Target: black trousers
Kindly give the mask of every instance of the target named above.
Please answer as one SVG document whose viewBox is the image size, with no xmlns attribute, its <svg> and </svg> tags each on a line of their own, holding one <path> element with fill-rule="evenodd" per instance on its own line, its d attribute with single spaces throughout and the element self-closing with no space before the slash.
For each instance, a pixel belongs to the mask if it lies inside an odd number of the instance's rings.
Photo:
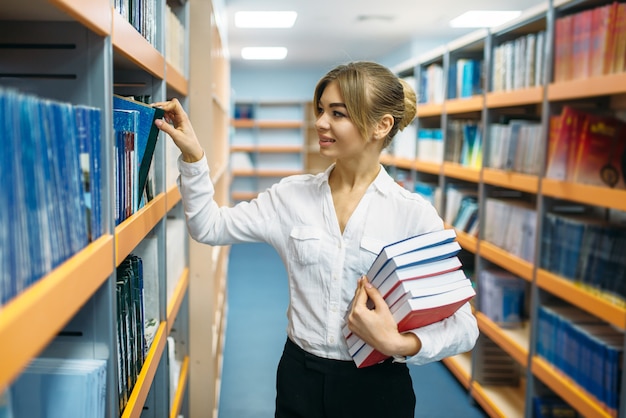
<svg viewBox="0 0 626 418">
<path fill-rule="evenodd" d="M 351 361 L 344 361 L 325 359 L 307 353 L 288 338 L 278 367 L 277 378 L 276 418 L 414 418 L 415 397 L 408 367 L 402 363 L 393 363 L 391 359 L 377 365 L 360 369 Z"/>
</svg>

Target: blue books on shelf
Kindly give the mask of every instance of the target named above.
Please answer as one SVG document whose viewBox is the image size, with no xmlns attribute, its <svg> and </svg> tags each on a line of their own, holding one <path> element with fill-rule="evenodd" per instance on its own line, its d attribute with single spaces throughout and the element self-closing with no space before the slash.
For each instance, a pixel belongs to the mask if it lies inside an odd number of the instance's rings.
<svg viewBox="0 0 626 418">
<path fill-rule="evenodd" d="M 136 188 L 140 201 L 139 206 L 141 206 L 141 199 L 145 190 L 152 159 L 154 153 L 159 132 L 158 128 L 155 126 L 154 121 L 164 116 L 163 110 L 135 100 L 114 94 L 113 101 L 113 108 L 120 110 L 128 110 L 137 111 L 139 114 L 136 149 L 138 169 L 138 183 Z"/>
</svg>

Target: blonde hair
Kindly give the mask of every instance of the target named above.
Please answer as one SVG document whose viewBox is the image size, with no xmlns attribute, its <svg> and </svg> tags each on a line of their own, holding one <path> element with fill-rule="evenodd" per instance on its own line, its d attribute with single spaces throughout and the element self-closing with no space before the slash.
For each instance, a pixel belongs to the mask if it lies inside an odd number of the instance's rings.
<svg viewBox="0 0 626 418">
<path fill-rule="evenodd" d="M 359 61 L 337 66 L 326 74 L 317 84 L 314 94 L 314 102 L 315 116 L 319 116 L 319 101 L 327 85 L 332 81 L 336 81 L 342 94 L 350 118 L 364 138 L 367 138 L 372 129 L 386 114 L 390 114 L 394 120 L 393 126 L 383 143 L 383 148 L 389 146 L 394 136 L 412 122 L 416 115 L 416 93 L 410 85 L 395 75 L 387 68 L 375 62 L 363 61 Z"/>
</svg>

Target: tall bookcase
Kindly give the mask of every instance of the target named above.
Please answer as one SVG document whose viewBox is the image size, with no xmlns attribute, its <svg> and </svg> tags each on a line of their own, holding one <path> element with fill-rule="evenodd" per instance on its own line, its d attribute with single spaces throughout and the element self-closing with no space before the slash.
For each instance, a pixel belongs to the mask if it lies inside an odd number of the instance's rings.
<svg viewBox="0 0 626 418">
<path fill-rule="evenodd" d="M 194 341 L 190 335 L 195 324 L 193 303 L 205 307 L 207 299 L 194 300 L 188 289 L 193 286 L 195 269 L 204 270 L 194 264 L 185 228 L 179 193 L 172 176 L 176 153 L 161 133 L 152 164 L 154 196 L 145 206 L 116 227 L 113 219 L 114 199 L 113 164 L 113 94 L 149 96 L 152 102 L 177 97 L 189 111 L 197 94 L 191 89 L 190 77 L 196 73 L 198 82 L 219 86 L 219 93 L 210 88 L 196 92 L 221 105 L 223 115 L 228 115 L 228 57 L 222 46 L 213 13 L 205 15 L 206 22 L 194 22 L 191 12 L 201 1 L 155 1 L 151 17 L 155 23 L 154 37 L 150 43 L 106 0 L 30 0 L 0 5 L 0 51 L 0 85 L 15 88 L 22 92 L 78 105 L 92 106 L 101 110 L 102 219 L 104 234 L 0 308 L 0 355 L 3 359 L 0 375 L 0 392 L 10 387 L 34 357 L 43 356 L 107 360 L 106 416 L 139 417 L 189 416 L 195 396 L 211 404 L 197 415 L 209 416 L 215 408 L 216 397 L 207 397 L 201 382 L 195 392 L 187 385 L 194 376 L 190 363 L 215 363 L 216 355 L 207 360 L 216 341 Z M 157 313 L 157 330 L 127 404 L 121 412 L 118 400 L 118 363 L 116 341 L 116 269 L 130 253 L 144 258 L 144 278 L 156 292 L 151 296 L 149 308 Z M 227 117 L 222 128 L 198 126 L 198 133 L 214 141 L 206 149 L 214 167 L 226 168 Z M 193 24 L 205 26 L 208 21 L 214 48 L 210 53 L 204 49 L 198 53 L 211 69 L 210 74 L 199 69 L 200 65 L 188 59 L 188 51 L 206 45 L 206 39 Z M 167 23 L 173 15 L 181 25 L 176 43 L 184 46 L 174 54 Z M 215 250 L 212 258 L 222 266 L 207 272 L 212 276 L 224 275 L 224 250 Z M 225 180 L 220 188 L 218 175 L 218 197 L 227 201 Z M 210 289 L 211 298 L 217 298 L 218 285 Z M 216 372 L 205 377 L 215 386 Z M 175 351 L 167 347 L 174 343 Z"/>
<path fill-rule="evenodd" d="M 474 254 L 477 295 L 474 308 L 482 336 L 472 352 L 443 361 L 490 417 L 540 417 L 534 403 L 538 395 L 554 395 L 584 417 L 626 417 L 626 379 L 622 372 L 618 410 L 610 412 L 588 387 L 577 383 L 574 375 L 561 371 L 542 355 L 539 348 L 546 343 L 546 335 L 540 331 L 542 310 L 557 300 L 588 314 L 622 333 L 618 351 L 626 347 L 623 331 L 626 327 L 626 310 L 623 303 L 556 273 L 548 271 L 541 262 L 547 250 L 544 235 L 549 213 L 557 207 L 581 205 L 603 213 L 623 216 L 626 211 L 626 190 L 553 179 L 546 175 L 546 156 L 549 152 L 550 120 L 569 104 L 588 110 L 622 114 L 626 106 L 626 71 L 616 71 L 601 75 L 556 81 L 552 73 L 560 52 L 556 50 L 556 27 L 559 18 L 612 3 L 608 1 L 568 1 L 554 0 L 527 11 L 515 21 L 494 29 L 477 31 L 403 64 L 396 71 L 400 76 L 415 76 L 419 94 L 425 97 L 440 97 L 440 101 L 426 101 L 418 104 L 416 130 L 439 129 L 443 131 L 444 147 L 441 164 L 407 156 L 403 158 L 392 153 L 384 155 L 381 160 L 393 173 L 408 173 L 410 183 L 423 182 L 440 188 L 442 195 L 439 209 L 443 215 L 450 203 L 445 192 L 450 185 L 477 195 L 479 228 L 476 235 L 457 229 L 458 239 L 464 250 Z M 481 311 L 481 290 L 480 271 L 493 265 L 511 273 L 527 283 L 529 290 L 528 317 L 523 326 L 510 329 L 492 320 Z M 538 123 L 539 129 L 535 134 L 541 150 L 534 159 L 540 169 L 496 168 L 486 160 L 494 143 L 493 124 L 520 119 Z M 526 240 L 534 249 L 530 256 L 517 253 L 503 244 L 495 245 L 486 226 L 494 216 L 488 203 L 494 196 L 515 195 L 515 200 L 535 212 L 531 220 L 536 233 Z M 539 32 L 545 36 L 544 50 L 532 60 L 540 60 L 534 70 L 543 70 L 543 77 L 530 84 L 516 84 L 510 79 L 511 87 L 502 88 L 502 80 L 496 81 L 496 74 L 503 64 L 495 49 L 533 33 L 534 43 Z M 482 127 L 482 164 L 477 168 L 453 158 L 452 128 L 456 121 L 470 121 Z M 481 90 L 465 98 L 456 98 L 451 87 L 454 68 L 459 59 L 480 59 L 483 63 Z M 439 95 L 432 95 L 421 81 L 438 66 L 443 77 L 436 87 Z M 507 382 L 498 384 L 490 372 L 498 361 L 506 363 Z M 521 233 L 521 226 L 507 229 L 510 234 Z M 565 345 L 558 348 L 563 352 L 573 349 Z M 618 364 L 624 369 L 623 356 Z M 574 61 L 580 67 L 585 61 Z M 498 225 L 503 230 L 509 225 Z"/>
</svg>

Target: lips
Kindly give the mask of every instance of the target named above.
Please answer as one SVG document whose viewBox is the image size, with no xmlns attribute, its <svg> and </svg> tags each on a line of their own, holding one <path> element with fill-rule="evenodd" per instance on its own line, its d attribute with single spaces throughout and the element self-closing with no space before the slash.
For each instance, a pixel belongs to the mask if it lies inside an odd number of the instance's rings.
<svg viewBox="0 0 626 418">
<path fill-rule="evenodd" d="M 319 139 L 320 143 L 332 143 L 337 142 L 333 139 L 328 137 L 319 136 Z"/>
</svg>

